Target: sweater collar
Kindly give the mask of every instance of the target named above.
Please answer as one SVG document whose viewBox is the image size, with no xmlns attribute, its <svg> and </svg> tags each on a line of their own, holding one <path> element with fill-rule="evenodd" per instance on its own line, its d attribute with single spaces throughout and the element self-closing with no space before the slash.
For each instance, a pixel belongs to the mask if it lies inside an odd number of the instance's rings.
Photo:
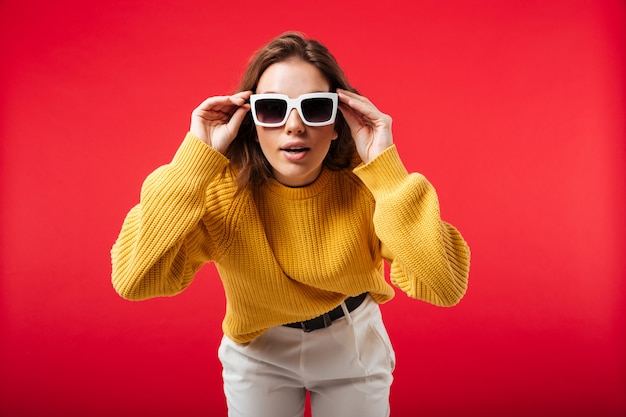
<svg viewBox="0 0 626 417">
<path fill-rule="evenodd" d="M 331 171 L 325 168 L 324 168 L 316 180 L 312 183 L 306 186 L 300 187 L 289 187 L 282 184 L 275 179 L 271 179 L 266 182 L 265 187 L 271 192 L 277 194 L 281 197 L 292 200 L 302 200 L 314 197 L 321 193 L 326 187 L 332 175 Z"/>
</svg>

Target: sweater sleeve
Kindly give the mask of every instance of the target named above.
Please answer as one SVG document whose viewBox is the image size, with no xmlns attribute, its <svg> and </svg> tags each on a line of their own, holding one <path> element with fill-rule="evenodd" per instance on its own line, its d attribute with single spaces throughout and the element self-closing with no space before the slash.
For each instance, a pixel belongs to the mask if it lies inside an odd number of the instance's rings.
<svg viewBox="0 0 626 417">
<path fill-rule="evenodd" d="M 111 250 L 113 288 L 125 299 L 137 300 L 178 294 L 190 284 L 195 273 L 208 259 L 212 250 L 211 241 L 206 235 L 206 230 L 201 220 L 205 212 L 206 189 L 210 182 L 222 172 L 228 162 L 225 157 L 188 133 L 170 164 L 160 167 L 147 177 L 142 187 L 140 201 L 127 215 L 119 235 Z"/>
<path fill-rule="evenodd" d="M 469 272 L 470 256 L 469 246 L 455 227 L 441 220 L 438 198 L 434 188 L 423 175 L 415 173 L 409 174 L 402 163 L 394 144 L 368 164 L 358 166 L 354 171 L 372 193 L 376 202 L 374 217 L 374 226 L 381 243 L 383 256 L 391 262 L 390 269 L 391 282 L 410 296 L 440 306 L 452 306 L 458 303 L 466 292 Z"/>
</svg>

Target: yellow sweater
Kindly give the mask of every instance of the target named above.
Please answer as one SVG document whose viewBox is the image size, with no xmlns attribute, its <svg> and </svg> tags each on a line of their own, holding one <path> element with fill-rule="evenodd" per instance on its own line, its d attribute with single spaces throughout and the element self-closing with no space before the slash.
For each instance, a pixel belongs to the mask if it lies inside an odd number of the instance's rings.
<svg viewBox="0 0 626 417">
<path fill-rule="evenodd" d="M 324 169 L 313 185 L 292 189 L 272 180 L 257 189 L 236 193 L 236 187 L 225 157 L 189 133 L 170 164 L 160 167 L 147 178 L 142 188 L 140 203 L 129 212 L 111 252 L 113 287 L 123 298 L 134 300 L 178 294 L 190 284 L 196 272 L 207 262 L 214 262 L 223 283 L 227 302 L 223 326 L 224 333 L 237 343 L 249 342 L 273 326 L 310 319 L 334 308 L 346 297 L 368 292 L 379 304 L 390 300 L 395 293 L 385 279 L 383 259 L 390 261 L 390 281 L 410 296 L 440 306 L 455 305 L 466 292 L 469 269 L 469 248 L 457 230 L 440 219 L 438 200 L 434 189 L 421 174 L 408 174 L 393 145 L 367 165 L 361 164 L 353 170 L 332 171 Z"/>
</svg>

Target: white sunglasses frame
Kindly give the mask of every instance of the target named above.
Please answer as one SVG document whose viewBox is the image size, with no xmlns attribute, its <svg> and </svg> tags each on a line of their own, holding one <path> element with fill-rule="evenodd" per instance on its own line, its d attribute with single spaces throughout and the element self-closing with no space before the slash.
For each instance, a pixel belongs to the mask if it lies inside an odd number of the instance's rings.
<svg viewBox="0 0 626 417">
<path fill-rule="evenodd" d="M 252 94 L 250 97 L 251 111 L 254 122 L 256 125 L 264 127 L 279 127 L 284 125 L 289 117 L 292 109 L 296 109 L 302 121 L 305 125 L 314 127 L 331 125 L 335 122 L 338 106 L 338 94 L 331 92 L 317 92 L 315 93 L 309 93 L 301 95 L 297 98 L 293 99 L 286 95 L 282 94 L 269 93 L 265 94 Z M 256 102 L 262 99 L 280 99 L 287 102 L 287 108 L 284 119 L 282 121 L 274 123 L 266 123 L 258 120 L 256 114 Z M 328 98 L 332 100 L 333 106 L 331 117 L 328 121 L 320 122 L 310 122 L 304 117 L 301 105 L 302 101 L 308 99 L 312 99 L 315 98 Z"/>
</svg>

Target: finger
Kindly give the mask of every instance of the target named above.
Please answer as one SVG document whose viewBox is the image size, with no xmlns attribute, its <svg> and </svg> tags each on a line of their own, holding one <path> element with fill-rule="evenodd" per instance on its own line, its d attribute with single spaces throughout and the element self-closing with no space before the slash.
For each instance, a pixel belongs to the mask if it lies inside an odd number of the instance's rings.
<svg viewBox="0 0 626 417">
<path fill-rule="evenodd" d="M 243 105 L 249 98 L 252 93 L 252 91 L 243 91 L 237 93 L 230 96 L 230 102 L 234 105 L 238 107 Z"/>
<path fill-rule="evenodd" d="M 367 116 L 362 114 L 346 104 L 341 103 L 339 107 L 351 130 L 353 135 L 357 132 L 364 128 L 369 130 L 373 129 L 376 124 L 374 121 Z"/>
<path fill-rule="evenodd" d="M 339 105 L 339 109 L 343 115 L 348 125 L 352 131 L 356 131 L 360 126 L 361 128 L 362 123 L 360 115 L 355 114 L 355 111 L 350 107 L 346 104 L 342 103 Z"/>
<path fill-rule="evenodd" d="M 341 103 L 339 107 L 350 130 L 352 138 L 356 141 L 360 140 L 359 138 L 367 137 L 371 134 L 372 130 L 371 126 L 368 122 L 363 120 L 362 116 L 355 113 L 353 109 Z"/>
<path fill-rule="evenodd" d="M 354 98 L 360 98 L 358 97 L 364 98 L 366 98 L 358 93 L 343 89 L 338 88 L 336 91 L 341 97 L 341 95 Z"/>
<path fill-rule="evenodd" d="M 231 102 L 235 107 L 231 108 L 229 112 L 231 116 L 240 108 L 245 105 L 247 101 L 252 93 L 251 91 L 244 91 L 235 94 L 231 96 Z M 247 107 L 243 114 L 244 116 L 250 108 L 248 104 Z"/>
<path fill-rule="evenodd" d="M 218 107 L 226 105 L 230 102 L 230 96 L 212 96 L 205 99 L 201 104 L 197 106 L 197 109 L 202 110 L 210 110 L 208 109 L 214 110 Z"/>
<path fill-rule="evenodd" d="M 367 98 L 357 93 L 346 90 L 341 89 L 337 89 L 337 91 L 340 101 L 347 103 L 352 102 L 360 101 L 360 102 L 372 104 L 370 100 Z"/>
<path fill-rule="evenodd" d="M 249 97 L 251 92 L 244 91 L 230 96 L 212 96 L 204 100 L 197 108 L 198 110 L 205 111 L 215 111 L 228 113 L 232 113 L 237 107 L 242 106 Z"/>
<path fill-rule="evenodd" d="M 351 108 L 358 113 L 371 119 L 379 118 L 382 114 L 370 100 L 363 96 L 350 92 L 346 90 L 342 90 L 338 89 L 337 92 L 339 96 L 340 101 Z"/>
<path fill-rule="evenodd" d="M 252 91 L 248 90 L 246 91 L 242 91 L 235 94 L 231 97 L 239 97 L 244 99 L 245 100 L 249 99 L 249 98 L 252 93 Z"/>
<path fill-rule="evenodd" d="M 227 124 L 229 132 L 237 132 L 239 129 L 247 113 L 250 109 L 250 104 L 243 104 L 242 106 L 238 107 L 231 117 Z"/>
</svg>

